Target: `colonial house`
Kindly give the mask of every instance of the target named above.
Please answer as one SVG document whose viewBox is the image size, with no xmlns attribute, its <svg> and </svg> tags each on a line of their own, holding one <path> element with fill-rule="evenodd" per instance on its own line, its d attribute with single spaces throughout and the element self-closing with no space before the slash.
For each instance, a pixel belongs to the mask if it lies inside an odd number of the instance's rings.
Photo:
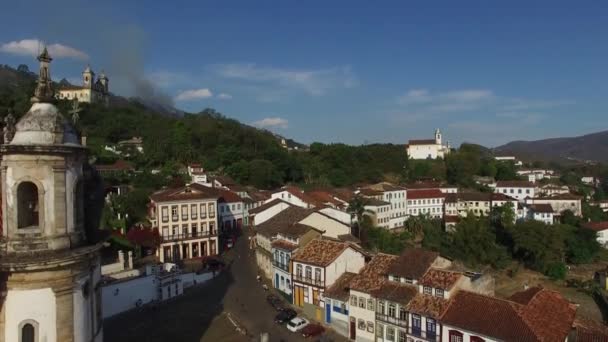
<svg viewBox="0 0 608 342">
<path fill-rule="evenodd" d="M 409 190 L 408 193 L 407 206 L 408 214 L 411 216 L 424 215 L 428 215 L 433 218 L 443 218 L 445 194 L 439 190 Z"/>
<path fill-rule="evenodd" d="M 535 183 L 543 179 L 548 179 L 553 178 L 555 173 L 554 170 L 548 169 L 520 169 L 516 171 L 518 176 L 527 178 L 528 181 Z"/>
<path fill-rule="evenodd" d="M 349 338 L 349 314 L 350 306 L 349 302 L 350 290 L 350 284 L 352 280 L 358 274 L 350 272 L 344 272 L 323 294 L 325 301 L 325 323 L 329 325 L 334 330 L 344 336 Z"/>
<path fill-rule="evenodd" d="M 281 227 L 275 238 L 271 243 L 273 259 L 273 270 L 274 276 L 272 279 L 274 287 L 283 293 L 291 299 L 292 291 L 292 284 L 290 262 L 292 256 L 300 247 L 304 246 L 313 239 L 321 236 L 321 232 L 307 225 L 297 223 Z"/>
<path fill-rule="evenodd" d="M 588 222 L 581 225 L 582 228 L 588 229 L 596 232 L 597 240 L 599 244 L 605 248 L 608 246 L 608 221 L 604 221 L 602 222 Z"/>
<path fill-rule="evenodd" d="M 408 158 L 413 159 L 431 159 L 444 158 L 450 151 L 450 146 L 449 141 L 445 146 L 442 142 L 442 135 L 439 129 L 436 129 L 434 139 L 410 140 L 406 146 L 407 154 Z"/>
<path fill-rule="evenodd" d="M 513 295 L 508 300 L 500 299 L 466 291 L 458 291 L 440 318 L 442 325 L 441 341 L 453 342 L 468 341 L 480 342 L 489 341 L 567 341 L 573 326 L 576 310 L 576 306 L 565 299 L 557 292 L 537 287 L 533 287 Z"/>
<path fill-rule="evenodd" d="M 608 212 L 608 200 L 600 200 L 602 201 L 589 202 L 590 205 L 599 207 L 603 212 Z"/>
<path fill-rule="evenodd" d="M 450 185 L 435 181 L 418 181 L 416 182 L 410 183 L 406 185 L 406 190 L 439 190 L 443 193 L 447 194 L 448 193 L 458 193 L 458 186 Z"/>
<path fill-rule="evenodd" d="M 307 315 L 321 321 L 326 308 L 323 293 L 345 272 L 357 273 L 365 264 L 365 254 L 357 247 L 349 243 L 325 239 L 314 239 L 296 253 L 292 258 L 293 304 L 302 308 Z"/>
<path fill-rule="evenodd" d="M 252 223 L 250 211 L 259 207 L 263 205 L 270 197 L 270 196 L 267 192 L 254 189 L 247 189 L 246 194 L 240 195 L 243 200 L 244 204 L 244 225 L 250 227 L 253 225 Z"/>
<path fill-rule="evenodd" d="M 359 341 L 374 341 L 376 332 L 376 303 L 374 299 L 374 295 L 382 286 L 386 280 L 386 275 L 391 264 L 399 258 L 397 256 L 380 253 L 375 255 L 365 267 L 352 280 L 350 284 L 349 326 L 349 339 Z"/>
<path fill-rule="evenodd" d="M 161 262 L 166 262 L 217 254 L 219 250 L 218 241 L 218 217 L 216 213 L 219 196 L 217 192 L 212 189 L 197 184 L 193 184 L 176 189 L 163 190 L 150 195 L 149 216 L 152 226 L 159 229 L 161 242 L 157 252 L 157 256 Z"/>
<path fill-rule="evenodd" d="M 367 211 L 363 214 L 370 217 L 373 225 L 381 228 L 390 229 L 390 208 L 391 204 L 388 202 L 374 198 L 367 198 L 364 207 Z"/>
<path fill-rule="evenodd" d="M 397 186 L 387 182 L 384 182 L 372 185 L 367 188 L 378 191 L 380 200 L 390 203 L 389 212 L 389 221 L 388 223 L 389 229 L 404 227 L 407 219 L 407 191 L 404 187 Z"/>
<path fill-rule="evenodd" d="M 188 174 L 191 178 L 192 183 L 197 183 L 206 186 L 210 186 L 207 175 L 204 169 L 201 164 L 197 163 L 193 163 L 188 165 L 187 170 Z"/>
<path fill-rule="evenodd" d="M 479 192 L 461 192 L 454 194 L 447 194 L 445 201 L 445 215 L 466 217 L 469 213 L 473 213 L 476 216 L 482 216 L 480 215 L 489 216 L 491 209 L 492 194 Z"/>
<path fill-rule="evenodd" d="M 525 201 L 526 204 L 547 204 L 551 205 L 556 216 L 560 215 L 566 210 L 572 211 L 575 216 L 582 216 L 582 205 L 581 203 L 582 197 L 572 194 L 561 194 L 548 197 L 535 197 L 530 198 Z"/>
<path fill-rule="evenodd" d="M 523 203 L 526 198 L 534 198 L 536 194 L 536 188 L 534 184 L 528 181 L 497 181 L 494 187 L 494 192 L 503 194 L 514 198 Z"/>
<path fill-rule="evenodd" d="M 538 189 L 538 193 L 539 197 L 546 197 L 555 195 L 566 194 L 570 193 L 569 187 L 565 185 L 559 186 L 561 185 L 550 184 L 547 184 L 543 185 Z"/>
<path fill-rule="evenodd" d="M 300 189 L 294 186 L 286 186 L 272 192 L 270 201 L 274 199 L 280 199 L 289 203 L 296 206 L 303 208 L 311 208 L 315 207 L 316 201 L 310 197 L 306 194 Z"/>
<path fill-rule="evenodd" d="M 302 219 L 309 215 L 309 211 L 305 209 L 293 206 L 290 206 L 289 208 L 279 213 L 270 219 L 260 225 L 256 226 L 255 245 L 256 263 L 267 279 L 273 279 L 274 275 L 272 242 L 275 240 L 279 232 L 289 226 L 297 223 Z"/>
<path fill-rule="evenodd" d="M 78 102 L 91 103 L 99 103 L 108 106 L 110 98 L 109 85 L 109 78 L 102 72 L 96 79 L 94 71 L 88 65 L 82 73 L 82 86 L 77 86 L 66 83 L 60 83 L 58 92 L 56 94 L 57 99 L 77 100 Z"/>
<path fill-rule="evenodd" d="M 248 211 L 250 224 L 253 226 L 258 226 L 262 224 L 270 219 L 282 211 L 288 208 L 294 206 L 280 199 L 274 199 L 256 208 L 251 209 Z"/>
<path fill-rule="evenodd" d="M 545 223 L 549 225 L 554 223 L 554 215 L 553 208 L 548 204 L 531 204 L 526 207 L 526 218 L 530 220 L 534 220 L 539 221 Z"/>
<path fill-rule="evenodd" d="M 229 232 L 242 229 L 244 216 L 244 203 L 243 199 L 233 192 L 228 190 L 217 189 L 219 195 L 218 204 L 218 218 L 221 232 Z"/>
<path fill-rule="evenodd" d="M 515 156 L 509 155 L 498 155 L 494 157 L 495 160 L 503 162 L 510 162 L 514 164 L 516 166 L 521 166 L 524 164 L 519 160 L 517 160 Z"/>
</svg>

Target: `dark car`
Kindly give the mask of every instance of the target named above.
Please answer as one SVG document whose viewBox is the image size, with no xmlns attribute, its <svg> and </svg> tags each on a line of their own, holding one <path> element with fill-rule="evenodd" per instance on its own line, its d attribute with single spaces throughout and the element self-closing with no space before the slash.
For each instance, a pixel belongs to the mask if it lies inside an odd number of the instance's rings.
<svg viewBox="0 0 608 342">
<path fill-rule="evenodd" d="M 283 324 L 289 322 L 289 321 L 297 316 L 297 312 L 292 309 L 287 308 L 280 311 L 275 317 L 275 322 L 279 324 Z"/>
<path fill-rule="evenodd" d="M 306 338 L 311 337 L 319 336 L 325 332 L 325 328 L 324 327 L 320 325 L 315 323 L 311 323 L 306 326 L 301 330 L 302 336 Z"/>
<path fill-rule="evenodd" d="M 284 307 L 283 301 L 278 297 L 272 294 L 269 294 L 267 297 L 267 301 L 275 310 L 279 311 L 283 309 Z"/>
</svg>

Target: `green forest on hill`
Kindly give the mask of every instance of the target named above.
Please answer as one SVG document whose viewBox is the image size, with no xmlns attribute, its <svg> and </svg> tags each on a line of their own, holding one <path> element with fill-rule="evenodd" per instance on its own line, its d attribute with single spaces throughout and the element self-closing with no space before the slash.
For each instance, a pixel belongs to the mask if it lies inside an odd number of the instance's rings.
<svg viewBox="0 0 608 342">
<path fill-rule="evenodd" d="M 99 163 L 112 163 L 118 156 L 104 150 L 103 146 L 136 136 L 143 137 L 145 154 L 134 153 L 130 159 L 140 169 L 162 168 L 176 171 L 180 166 L 193 162 L 199 162 L 208 170 L 228 175 L 244 185 L 252 185 L 262 188 L 273 188 L 288 183 L 300 184 L 304 187 L 325 186 L 343 186 L 387 180 L 395 182 L 407 182 L 426 179 L 434 179 L 466 187 L 478 187 L 473 179 L 474 175 L 493 177 L 499 180 L 517 179 L 514 164 L 495 161 L 490 151 L 482 146 L 471 144 L 463 144 L 443 160 L 407 160 L 404 145 L 390 144 L 355 145 L 311 143 L 308 151 L 288 151 L 280 145 L 278 138 L 269 132 L 242 124 L 236 120 L 228 118 L 212 109 L 205 109 L 195 114 L 187 113 L 179 117 L 166 115 L 135 100 L 115 97 L 110 106 L 81 104 L 82 110 L 77 126 L 87 137 L 88 145 Z M 19 70 L 0 65 L 0 115 L 4 116 L 10 107 L 19 118 L 29 109 L 36 75 L 26 70 Z M 64 100 L 57 103 L 66 118 L 72 104 Z M 607 174 L 606 167 L 594 166 L 593 172 Z M 581 170 L 574 170 L 574 179 Z"/>
</svg>

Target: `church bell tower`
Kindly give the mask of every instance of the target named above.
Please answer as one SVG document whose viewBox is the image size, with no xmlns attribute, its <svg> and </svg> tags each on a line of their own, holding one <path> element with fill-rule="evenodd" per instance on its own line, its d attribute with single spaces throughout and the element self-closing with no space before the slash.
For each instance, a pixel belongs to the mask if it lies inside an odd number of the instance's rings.
<svg viewBox="0 0 608 342">
<path fill-rule="evenodd" d="M 49 64 L 51 59 L 46 48 L 38 57 L 40 64 L 38 81 L 30 110 L 24 114 L 14 127 L 6 127 L 4 145 L 0 146 L 1 157 L 2 223 L 0 242 L 0 341 L 35 342 L 46 342 L 103 341 L 101 302 L 100 242 L 96 242 L 86 234 L 84 208 L 84 178 L 83 167 L 86 162 L 87 150 L 81 145 L 77 134 L 70 122 L 66 120 L 53 103 Z"/>
</svg>

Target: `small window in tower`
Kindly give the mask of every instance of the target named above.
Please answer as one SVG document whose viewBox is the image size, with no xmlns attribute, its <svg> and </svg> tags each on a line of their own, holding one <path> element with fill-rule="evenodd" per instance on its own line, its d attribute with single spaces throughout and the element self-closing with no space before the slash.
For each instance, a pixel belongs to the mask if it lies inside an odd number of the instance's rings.
<svg viewBox="0 0 608 342">
<path fill-rule="evenodd" d="M 26 321 L 20 324 L 19 335 L 19 341 L 22 342 L 33 342 L 37 341 L 37 335 L 38 323 L 32 320 L 26 320 Z"/>
<path fill-rule="evenodd" d="M 37 227 L 39 224 L 39 214 L 38 191 L 37 186 L 31 182 L 24 182 L 19 185 L 17 190 L 18 220 L 18 228 L 22 228 Z"/>
</svg>

